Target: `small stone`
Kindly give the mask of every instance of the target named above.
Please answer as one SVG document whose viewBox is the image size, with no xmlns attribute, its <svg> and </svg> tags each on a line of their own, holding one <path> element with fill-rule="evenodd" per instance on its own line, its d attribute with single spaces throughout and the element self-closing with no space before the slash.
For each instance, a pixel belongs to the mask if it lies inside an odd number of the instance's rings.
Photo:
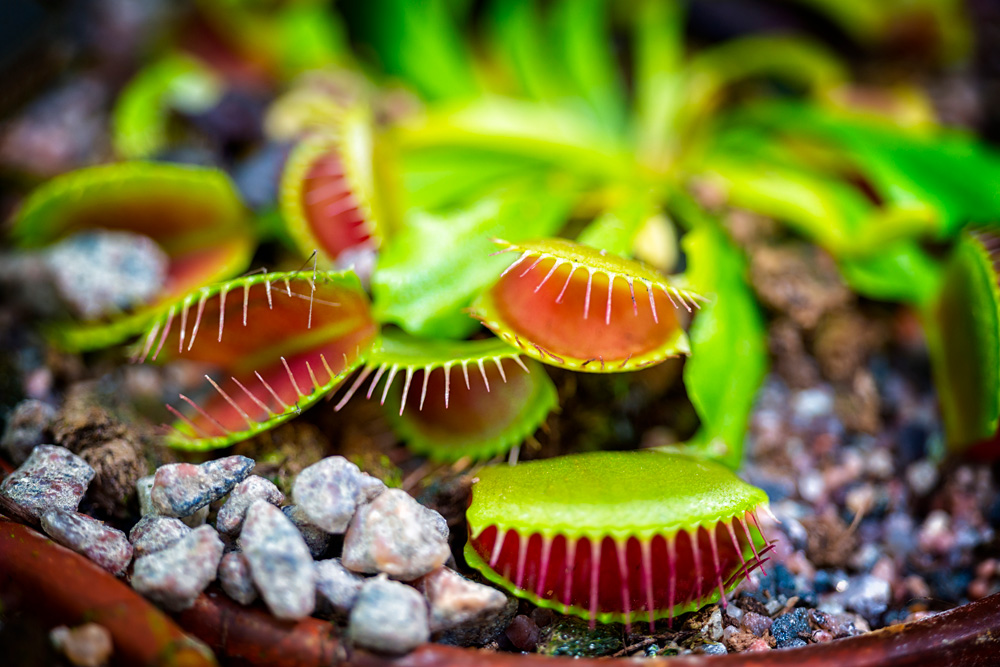
<svg viewBox="0 0 1000 667">
<path fill-rule="evenodd" d="M 0 497 L 16 507 L 10 511 L 20 513 L 20 518 L 36 523 L 44 512 L 53 509 L 61 509 L 75 512 L 95 472 L 84 460 L 62 447 L 51 445 L 38 445 L 31 453 L 27 460 L 16 470 L 0 482 Z"/>
<path fill-rule="evenodd" d="M 715 642 L 721 641 L 723 634 L 723 621 L 721 608 L 716 607 L 709 617 L 702 630 L 703 634 L 707 636 Z"/>
<path fill-rule="evenodd" d="M 905 471 L 906 479 L 913 491 L 919 496 L 925 496 L 933 490 L 937 483 L 939 478 L 937 468 L 933 462 L 927 459 L 923 459 L 915 462 L 908 466 Z"/>
<path fill-rule="evenodd" d="M 891 599 L 891 588 L 889 582 L 869 574 L 864 574 L 849 578 L 847 588 L 834 596 L 834 600 L 842 603 L 845 608 L 855 611 L 871 623 L 875 623 L 886 610 Z"/>
<path fill-rule="evenodd" d="M 315 575 L 312 557 L 306 544 L 299 531 L 280 509 L 263 500 L 256 500 L 247 511 L 240 539 L 242 549 L 250 566 L 252 577 L 258 591 L 272 613 L 280 619 L 299 619 L 310 615 L 315 607 Z"/>
<path fill-rule="evenodd" d="M 699 646 L 695 653 L 710 655 L 726 655 L 728 652 L 724 644 L 717 642 L 706 642 Z"/>
<path fill-rule="evenodd" d="M 833 640 L 834 639 L 833 635 L 829 632 L 825 630 L 817 630 L 812 633 L 812 641 L 815 643 L 825 643 Z"/>
<path fill-rule="evenodd" d="M 229 597 L 243 605 L 250 605 L 257 597 L 257 590 L 254 584 L 247 559 L 241 551 L 231 551 L 223 555 L 219 565 L 218 576 L 220 584 L 223 590 Z"/>
<path fill-rule="evenodd" d="M 797 637 L 789 641 L 783 645 L 777 647 L 783 649 L 798 648 L 803 647 L 808 645 L 808 642 L 801 638 Z"/>
<path fill-rule="evenodd" d="M 197 465 L 186 463 L 168 464 L 160 467 L 156 472 L 150 495 L 153 508 L 162 515 L 180 517 L 189 516 L 199 509 L 224 496 L 249 475 L 255 464 L 251 458 L 240 456 L 230 456 Z"/>
<path fill-rule="evenodd" d="M 73 313 L 84 319 L 92 319 L 125 311 L 139 304 L 147 303 L 160 292 L 166 280 L 170 259 L 159 245 L 149 237 L 125 231 L 92 230 L 74 234 L 47 249 L 44 254 L 45 262 L 60 296 Z"/>
<path fill-rule="evenodd" d="M 338 558 L 315 562 L 315 575 L 316 589 L 321 599 L 326 601 L 336 613 L 348 614 L 356 601 L 365 579 L 357 574 L 346 569 Z"/>
<path fill-rule="evenodd" d="M 349 639 L 359 646 L 381 652 L 395 654 L 405 653 L 428 641 L 430 637 L 427 604 L 424 598 L 414 589 L 404 584 L 389 580 L 383 575 L 365 581 L 350 615 L 347 633 Z"/>
<path fill-rule="evenodd" d="M 531 618 L 522 614 L 515 617 L 510 624 L 506 631 L 506 636 L 517 649 L 524 652 L 532 652 L 536 649 L 541 637 L 541 632 L 539 628 Z"/>
<path fill-rule="evenodd" d="M 350 524 L 344 540 L 343 563 L 347 568 L 357 572 L 368 573 L 384 572 L 397 579 L 410 581 L 441 567 L 451 555 L 447 539 L 441 532 L 437 513 L 423 506 L 401 489 L 387 489 L 372 502 L 361 507 Z"/>
<path fill-rule="evenodd" d="M 163 517 L 156 515 L 146 515 L 130 530 L 129 539 L 133 546 L 136 559 L 166 549 L 184 538 L 192 529 L 185 524 L 179 519 L 171 517 Z"/>
<path fill-rule="evenodd" d="M 772 619 L 754 612 L 746 612 L 743 617 L 741 627 L 745 630 L 752 633 L 755 637 L 762 637 L 767 631 L 771 629 L 772 623 Z"/>
<path fill-rule="evenodd" d="M 251 475 L 236 485 L 217 514 L 216 525 L 217 530 L 221 533 L 233 536 L 237 534 L 241 528 L 247 508 L 257 500 L 264 500 L 276 506 L 284 502 L 285 496 L 272 482 L 256 475 Z"/>
<path fill-rule="evenodd" d="M 432 634 L 462 626 L 474 624 L 479 625 L 489 621 L 503 610 L 507 603 L 507 596 L 495 588 L 474 582 L 447 567 L 441 567 L 414 582 L 415 587 L 424 594 L 430 604 L 430 627 Z"/>
<path fill-rule="evenodd" d="M 99 667 L 108 663 L 113 653 L 113 640 L 110 631 L 97 623 L 88 623 L 72 628 L 61 626 L 52 629 L 48 635 L 54 648 L 64 655 L 72 664 L 78 667 Z"/>
<path fill-rule="evenodd" d="M 313 558 L 320 558 L 327 550 L 332 538 L 330 534 L 311 523 L 305 513 L 295 505 L 289 505 L 281 508 L 284 513 L 300 532 Z"/>
<path fill-rule="evenodd" d="M 791 612 L 783 614 L 774 619 L 771 628 L 771 633 L 775 639 L 777 648 L 783 648 L 790 647 L 793 640 L 798 639 L 800 634 L 810 635 L 811 631 L 808 621 L 808 611 L 802 608 L 797 608 Z"/>
<path fill-rule="evenodd" d="M 772 650 L 770 646 L 766 639 L 758 638 L 753 641 L 745 650 L 745 652 L 760 652 Z"/>
<path fill-rule="evenodd" d="M 203 526 L 193 530 L 172 546 L 136 560 L 131 581 L 133 588 L 143 595 L 170 611 L 181 611 L 192 606 L 198 596 L 215 578 L 225 546 L 212 526 Z"/>
<path fill-rule="evenodd" d="M 41 401 L 34 399 L 27 399 L 17 404 L 9 417 L 0 442 L 0 450 L 6 453 L 8 459 L 15 465 L 19 465 L 28 459 L 33 448 L 45 442 L 48 431 L 56 416 L 56 410 L 51 406 Z"/>
<path fill-rule="evenodd" d="M 123 575 L 133 557 L 133 548 L 123 532 L 106 525 L 102 522 L 89 516 L 68 510 L 55 509 L 42 514 L 41 525 L 44 531 L 57 542 L 85 556 L 106 570 L 117 576 Z"/>
<path fill-rule="evenodd" d="M 294 501 L 314 525 L 330 533 L 339 534 L 346 530 L 359 504 L 366 502 L 381 493 L 386 488 L 379 480 L 361 472 L 357 466 L 341 456 L 331 456 L 303 469 L 296 479 L 293 488 Z"/>
<path fill-rule="evenodd" d="M 143 516 L 161 516 L 153 506 L 151 498 L 151 493 L 155 476 L 150 475 L 140 478 L 136 483 L 136 489 L 140 507 L 140 514 Z M 196 528 L 206 523 L 210 508 L 207 504 L 188 516 L 178 518 L 184 523 L 191 528 Z"/>
</svg>

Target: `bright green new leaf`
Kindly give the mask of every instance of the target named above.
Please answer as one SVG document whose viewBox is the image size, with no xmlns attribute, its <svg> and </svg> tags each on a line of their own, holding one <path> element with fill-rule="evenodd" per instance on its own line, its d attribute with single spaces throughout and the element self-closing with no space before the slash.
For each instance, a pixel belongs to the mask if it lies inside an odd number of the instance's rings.
<svg viewBox="0 0 1000 667">
<path fill-rule="evenodd" d="M 767 371 L 768 361 L 764 320 L 752 292 L 745 279 L 746 263 L 741 253 L 716 225 L 702 222 L 689 232 L 682 241 L 689 263 L 689 278 L 691 286 L 710 298 L 696 316 L 689 333 L 692 353 L 684 368 L 684 386 L 703 424 L 690 445 L 733 468 L 738 467 L 742 459 L 743 443 L 754 397 Z"/>
</svg>

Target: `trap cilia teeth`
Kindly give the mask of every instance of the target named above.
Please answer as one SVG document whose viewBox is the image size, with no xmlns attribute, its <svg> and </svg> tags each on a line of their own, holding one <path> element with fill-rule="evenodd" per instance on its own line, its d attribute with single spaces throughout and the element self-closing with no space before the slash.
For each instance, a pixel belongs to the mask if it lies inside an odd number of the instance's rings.
<svg viewBox="0 0 1000 667">
<path fill-rule="evenodd" d="M 228 446 L 282 423 L 323 397 L 354 371 L 378 339 L 378 326 L 372 318 L 367 296 L 353 272 L 298 272 L 251 275 L 194 291 L 156 320 L 140 343 L 135 359 L 157 361 L 185 359 L 213 366 L 218 379 L 208 376 L 199 401 L 182 394 L 180 407 L 166 406 L 177 419 L 167 437 L 168 444 L 181 449 L 206 450 Z"/>
<path fill-rule="evenodd" d="M 353 263 L 360 253 L 372 252 L 380 245 L 383 233 L 382 210 L 377 196 L 373 136 L 370 120 L 362 108 L 344 108 L 334 124 L 325 132 L 306 136 L 293 150 L 284 168 L 280 189 L 280 204 L 287 231 L 303 255 L 316 251 L 321 265 L 329 267 Z"/>
<path fill-rule="evenodd" d="M 766 493 L 741 481 L 727 467 L 682 455 L 648 451 L 627 452 L 595 452 L 520 463 L 516 467 L 501 465 L 481 469 L 473 483 L 467 517 L 470 536 L 465 548 L 466 561 L 493 582 L 540 606 L 602 622 L 648 621 L 651 631 L 657 619 L 674 617 L 720 600 L 757 567 L 762 568 L 771 545 L 762 534 L 757 511 L 768 511 Z"/>
<path fill-rule="evenodd" d="M 96 231 L 123 232 L 149 237 L 168 259 L 163 285 L 149 302 L 98 318 L 68 322 L 49 328 L 58 343 L 69 350 L 89 350 L 117 343 L 141 331 L 152 320 L 197 287 L 229 277 L 247 268 L 255 242 L 246 218 L 246 212 L 229 178 L 217 169 L 161 163 L 127 162 L 86 168 L 53 178 L 31 193 L 13 221 L 12 236 L 21 249 L 40 249 L 77 234 Z"/>
<path fill-rule="evenodd" d="M 366 398 L 378 397 L 394 429 L 412 450 L 437 461 L 455 461 L 464 457 L 480 460 L 502 454 L 519 445 L 541 425 L 558 400 L 555 386 L 542 366 L 496 338 L 471 341 L 454 341 L 419 339 L 394 330 L 384 331 L 378 347 L 370 353 L 363 368 L 336 405 L 339 411 L 370 377 Z"/>
<path fill-rule="evenodd" d="M 692 291 L 675 286 L 663 275 L 646 265 L 563 239 L 554 238 L 518 243 L 496 240 L 503 247 L 501 251 L 518 255 L 490 289 L 481 294 L 470 310 L 471 314 L 505 341 L 542 362 L 577 371 L 596 372 L 632 371 L 690 352 L 688 340 L 682 326 L 682 317 L 696 309 L 705 298 Z"/>
</svg>

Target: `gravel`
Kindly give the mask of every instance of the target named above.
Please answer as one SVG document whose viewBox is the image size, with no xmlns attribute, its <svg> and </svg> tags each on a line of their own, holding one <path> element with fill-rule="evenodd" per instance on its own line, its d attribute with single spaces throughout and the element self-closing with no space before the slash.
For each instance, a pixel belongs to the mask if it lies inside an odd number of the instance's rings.
<svg viewBox="0 0 1000 667">
<path fill-rule="evenodd" d="M 68 510 L 52 509 L 41 516 L 41 525 L 44 531 L 57 542 L 87 557 L 101 567 L 117 576 L 123 575 L 132 559 L 133 547 L 123 532 L 109 526 L 89 516 Z"/>
<path fill-rule="evenodd" d="M 300 532 L 313 558 L 321 558 L 328 548 L 332 538 L 330 534 L 311 523 L 306 514 L 295 505 L 288 505 L 281 508 L 284 513 Z"/>
<path fill-rule="evenodd" d="M 108 662 L 112 655 L 114 649 L 112 635 L 108 629 L 96 623 L 88 623 L 75 627 L 59 626 L 52 629 L 49 634 L 49 638 L 54 648 L 64 655 L 70 663 L 79 667 L 100 667 Z"/>
<path fill-rule="evenodd" d="M 366 578 L 346 569 L 339 558 L 333 558 L 315 563 L 315 578 L 317 594 L 334 612 L 341 614 L 348 614 L 353 607 Z"/>
<path fill-rule="evenodd" d="M 366 580 L 349 617 L 347 636 L 355 645 L 384 653 L 401 654 L 412 650 L 430 639 L 427 602 L 416 590 L 404 584 L 389 580 L 383 575 Z"/>
<path fill-rule="evenodd" d="M 433 634 L 463 626 L 481 626 L 491 623 L 504 609 L 507 603 L 507 596 L 495 588 L 474 582 L 447 567 L 440 567 L 413 583 L 427 598 L 430 608 L 430 629 Z"/>
<path fill-rule="evenodd" d="M 254 460 L 243 456 L 229 456 L 199 465 L 184 463 L 168 464 L 160 467 L 156 472 L 150 495 L 152 506 L 158 513 L 166 516 L 183 517 L 191 515 L 197 510 L 224 496 L 249 475 L 255 464 Z"/>
<path fill-rule="evenodd" d="M 13 464 L 19 465 L 28 459 L 33 448 L 45 442 L 49 429 L 57 414 L 55 409 L 46 403 L 32 398 L 18 403 L 8 418 L 6 426 L 0 439 L 0 449 Z"/>
<path fill-rule="evenodd" d="M 75 513 L 95 472 L 84 460 L 62 447 L 51 445 L 39 445 L 31 453 L 27 460 L 16 470 L 0 482 L 0 497 L 14 506 L 14 511 L 33 523 L 38 521 L 43 513 L 51 509 L 61 509 Z"/>
<path fill-rule="evenodd" d="M 60 297 L 74 314 L 84 319 L 93 319 L 122 312 L 134 306 L 148 302 L 160 292 L 166 280 L 169 258 L 159 246 L 149 237 L 122 231 L 99 230 L 75 234 L 45 250 L 45 261 Z"/>
<path fill-rule="evenodd" d="M 315 607 L 315 585 L 313 561 L 307 545 L 298 530 L 280 509 L 262 500 L 257 500 L 248 508 L 240 540 L 241 547 L 249 564 L 252 577 L 258 591 L 272 613 L 280 619 L 297 619 L 310 615 Z"/>
<path fill-rule="evenodd" d="M 411 581 L 444 565 L 451 554 L 446 535 L 442 535 L 440 515 L 419 503 L 401 489 L 388 489 L 371 502 L 361 507 L 350 524 L 345 537 L 342 563 L 353 571 L 371 574 L 382 572 L 402 581 Z"/>
<path fill-rule="evenodd" d="M 140 513 L 143 517 L 148 516 L 161 516 L 152 504 L 151 493 L 155 476 L 149 475 L 139 479 L 136 484 L 136 488 L 140 509 Z M 191 528 L 196 528 L 206 523 L 210 508 L 207 504 L 190 515 L 179 518 L 183 523 Z"/>
<path fill-rule="evenodd" d="M 179 519 L 171 517 L 163 517 L 156 515 L 146 515 L 130 530 L 129 539 L 134 549 L 136 559 L 166 549 L 179 541 L 193 530 Z"/>
<path fill-rule="evenodd" d="M 224 548 L 223 543 L 212 526 L 201 526 L 170 547 L 136 560 L 131 581 L 133 588 L 146 597 L 170 611 L 181 611 L 192 606 L 200 593 L 215 579 Z"/>
<path fill-rule="evenodd" d="M 272 482 L 256 475 L 251 475 L 235 486 L 226 501 L 217 513 L 216 527 L 219 532 L 231 536 L 237 535 L 242 527 L 246 511 L 256 500 L 263 500 L 279 507 L 285 501 L 285 496 Z"/>
<path fill-rule="evenodd" d="M 359 504 L 372 500 L 385 489 L 385 485 L 379 480 L 364 473 L 354 464 L 339 455 L 324 459 L 304 469 L 296 478 L 293 488 L 293 500 L 314 525 L 330 533 L 339 534 L 346 530 Z"/>
<path fill-rule="evenodd" d="M 220 586 L 229 597 L 243 605 L 249 605 L 259 596 L 253 581 L 248 560 L 241 551 L 231 551 L 223 555 L 219 565 L 218 575 Z"/>
</svg>

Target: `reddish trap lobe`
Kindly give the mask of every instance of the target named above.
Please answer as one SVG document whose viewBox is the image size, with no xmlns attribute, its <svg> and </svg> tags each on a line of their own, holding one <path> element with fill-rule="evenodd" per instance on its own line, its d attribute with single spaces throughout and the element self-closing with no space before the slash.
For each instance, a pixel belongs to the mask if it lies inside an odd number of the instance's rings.
<svg viewBox="0 0 1000 667">
<path fill-rule="evenodd" d="M 266 420 L 271 416 L 285 412 L 303 396 L 313 393 L 318 387 L 328 383 L 345 368 L 344 354 L 353 359 L 358 346 L 368 342 L 370 335 L 365 331 L 359 331 L 341 339 L 297 355 L 276 360 L 268 366 L 257 371 L 238 374 L 217 383 L 218 387 L 212 387 L 210 397 L 196 407 L 188 403 L 189 414 L 184 418 L 200 437 L 214 437 L 242 431 Z"/>
<path fill-rule="evenodd" d="M 529 260 L 525 269 L 516 267 L 501 278 L 493 288 L 493 297 L 501 318 L 514 332 L 557 356 L 586 359 L 603 359 L 607 363 L 618 362 L 656 350 L 675 333 L 679 325 L 675 306 L 662 291 L 653 291 L 652 299 L 645 283 L 634 281 L 632 290 L 624 277 L 615 277 L 609 293 L 609 275 L 580 268 L 575 270 L 567 263 L 556 266 L 558 259 L 547 257 L 539 261 Z"/>
<path fill-rule="evenodd" d="M 346 250 L 366 243 L 370 238 L 365 217 L 345 175 L 342 162 L 333 152 L 318 158 L 310 167 L 305 177 L 302 189 L 302 203 L 306 219 L 315 237 L 325 253 L 332 258 L 336 258 Z"/>
<path fill-rule="evenodd" d="M 672 540 L 659 535 L 644 543 L 633 536 L 621 544 L 607 536 L 601 541 L 600 556 L 596 559 L 590 538 L 569 539 L 560 534 L 547 540 L 537 533 L 528 535 L 525 543 L 518 531 L 508 530 L 498 551 L 496 526 L 488 527 L 472 540 L 473 549 L 495 571 L 537 597 L 590 611 L 592 619 L 598 613 L 644 614 L 651 610 L 656 614 L 674 615 L 674 610 L 704 599 L 730 583 L 733 578 L 753 569 L 758 561 L 757 556 L 745 561 L 741 554 L 752 546 L 738 518 L 731 523 L 718 523 L 714 529 L 714 536 L 705 528 L 698 528 L 696 543 L 686 531 L 679 531 Z M 748 514 L 748 525 L 751 531 L 757 522 Z"/>
<path fill-rule="evenodd" d="M 163 291 L 162 301 L 170 300 L 217 279 L 220 272 L 220 267 L 231 266 L 235 256 L 242 252 L 247 243 L 244 239 L 232 239 L 170 258 L 166 280 Z"/>
<path fill-rule="evenodd" d="M 289 358 L 300 352 L 338 341 L 344 336 L 358 336 L 362 342 L 375 335 L 377 326 L 371 318 L 367 302 L 363 293 L 318 281 L 313 293 L 308 275 L 304 273 L 301 278 L 286 282 L 282 280 L 237 287 L 203 299 L 198 299 L 173 309 L 163 325 L 151 331 L 145 342 L 146 353 L 156 360 L 159 354 L 209 363 L 222 368 L 245 372 L 266 369 L 283 355 Z M 354 344 L 341 350 L 353 358 L 355 348 Z"/>
<path fill-rule="evenodd" d="M 428 437 L 439 437 L 446 441 L 462 435 L 479 435 L 485 440 L 509 428 L 510 421 L 519 415 L 523 406 L 523 395 L 531 390 L 531 377 L 512 359 L 502 359 L 501 363 L 504 370 L 503 376 L 492 360 L 484 362 L 481 371 L 478 365 L 470 364 L 464 368 L 459 364 L 447 371 L 443 368 L 434 369 L 427 375 L 426 393 L 424 389 L 425 372 L 420 370 L 414 373 L 410 389 L 404 399 L 408 401 L 407 412 L 410 421 L 418 423 Z"/>
</svg>

